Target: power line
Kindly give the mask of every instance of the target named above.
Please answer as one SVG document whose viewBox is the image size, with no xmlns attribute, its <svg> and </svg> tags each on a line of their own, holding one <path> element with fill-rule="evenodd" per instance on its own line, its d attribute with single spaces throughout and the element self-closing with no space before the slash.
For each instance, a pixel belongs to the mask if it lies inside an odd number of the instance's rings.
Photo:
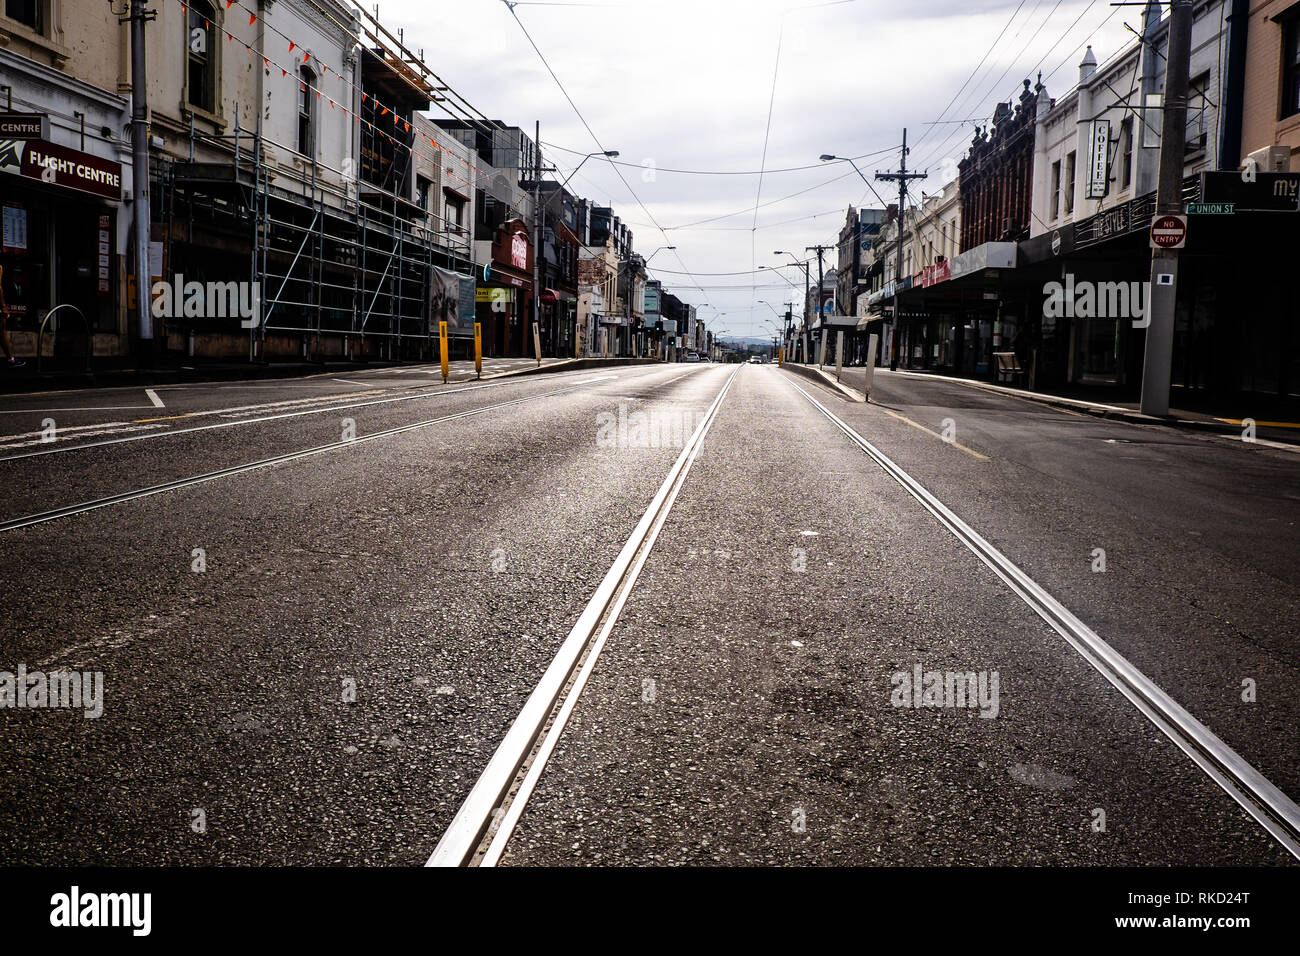
<svg viewBox="0 0 1300 956">
<path fill-rule="evenodd" d="M 983 66 L 1023 7 L 1026 0 L 1021 0 L 998 35 L 990 45 L 977 65 L 941 112 L 934 123 L 928 125 L 932 126 L 938 124 L 959 96 Z M 931 130 L 927 129 L 914 146 L 919 146 Z"/>
<path fill-rule="evenodd" d="M 1030 37 L 1008 64 L 1002 73 L 986 91 L 977 99 L 976 103 L 986 102 L 989 95 L 995 91 L 1040 34 L 1064 0 L 1058 0 L 1050 10 Z M 960 129 L 949 136 L 937 149 L 927 154 L 924 164 L 928 166 L 936 157 L 947 151 L 962 133 Z M 1067 27 L 1049 50 L 1054 49 L 1074 27 L 1078 22 L 1077 18 L 1071 25 Z M 1094 5 L 1098 0 L 1091 0 L 1085 9 L 1084 13 Z M 1032 73 L 1035 67 L 1031 67 L 1027 72 Z M 963 100 L 963 108 L 967 100 Z"/>
<path fill-rule="evenodd" d="M 570 95 L 527 29 L 523 24 L 509 0 L 503 0 L 516 22 L 561 92 L 600 151 L 605 153 L 606 149 Z M 629 193 L 666 240 L 668 239 L 666 232 L 633 189 L 618 166 L 612 166 Z M 687 268 L 678 251 L 674 248 L 673 253 L 683 268 Z"/>
<path fill-rule="evenodd" d="M 657 166 L 653 167 L 655 173 L 664 172 L 678 174 L 718 176 L 747 176 L 768 175 L 825 168 L 822 163 L 763 170 L 707 170 L 676 168 Z M 894 151 L 897 145 L 852 157 L 856 160 L 870 158 Z M 638 163 L 616 160 L 610 160 L 611 165 L 640 169 L 650 168 Z M 547 147 L 576 155 L 586 155 L 583 151 L 548 143 L 544 143 Z"/>
</svg>

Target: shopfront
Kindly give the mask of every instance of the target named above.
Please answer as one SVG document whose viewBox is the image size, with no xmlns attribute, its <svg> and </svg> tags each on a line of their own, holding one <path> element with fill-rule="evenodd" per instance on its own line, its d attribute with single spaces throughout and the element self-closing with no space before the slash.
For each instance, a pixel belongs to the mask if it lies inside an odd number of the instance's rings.
<svg viewBox="0 0 1300 956">
<path fill-rule="evenodd" d="M 482 328 L 483 355 L 497 357 L 523 357 L 533 355 L 531 328 L 532 314 L 532 246 L 526 225 L 520 218 L 503 223 L 492 242 L 490 262 L 481 272 L 476 294 L 476 317 Z"/>
<path fill-rule="evenodd" d="M 98 333 L 96 352 L 116 352 L 122 316 L 120 279 L 123 272 L 121 206 L 124 173 L 120 164 L 42 139 L 0 141 L 0 284 L 9 312 L 9 326 L 16 354 L 34 354 L 37 331 L 44 316 L 57 306 L 71 306 L 83 314 L 92 333 Z M 58 312 L 46 332 L 82 335 L 81 323 L 69 309 Z"/>
</svg>

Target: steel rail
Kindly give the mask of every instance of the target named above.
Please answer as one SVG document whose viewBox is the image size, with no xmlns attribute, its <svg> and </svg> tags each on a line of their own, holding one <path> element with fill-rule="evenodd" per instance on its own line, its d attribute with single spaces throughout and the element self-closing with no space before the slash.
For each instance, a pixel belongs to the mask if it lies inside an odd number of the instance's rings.
<svg viewBox="0 0 1300 956">
<path fill-rule="evenodd" d="M 0 463 L 132 442 L 267 422 L 344 410 L 435 398 L 453 394 L 521 383 L 523 378 L 508 371 L 488 378 L 480 383 L 451 388 L 447 388 L 439 383 L 409 384 L 404 381 L 396 382 L 390 387 L 377 386 L 385 390 L 419 393 L 349 403 L 350 392 L 334 396 L 322 396 L 319 400 L 321 406 L 204 425 L 153 432 L 91 442 L 62 445 L 51 448 L 0 456 Z M 238 409 L 213 409 L 192 413 L 192 417 L 206 416 Z M 591 370 L 580 369 L 558 375 L 568 375 Z M 0 436 L 0 445 L 6 440 L 16 436 Z M 342 404 L 325 404 L 335 401 Z"/>
<path fill-rule="evenodd" d="M 610 633 L 716 415 L 743 364 L 732 372 L 709 407 L 633 531 L 462 804 L 425 865 L 430 866 L 469 866 L 482 861 L 491 866 L 499 857 L 593 667 L 606 637 Z M 579 665 L 584 665 L 577 678 L 572 678 Z"/>
<path fill-rule="evenodd" d="M 0 522 L 0 533 L 11 531 L 203 483 L 313 456 L 356 446 L 367 442 L 544 398 L 579 390 L 585 385 L 574 385 L 563 388 L 378 431 L 347 440 L 329 443 L 137 489 Z"/>
<path fill-rule="evenodd" d="M 1007 586 L 1058 633 L 1293 856 L 1300 860 L 1300 807 L 1269 780 L 1112 647 L 888 457 L 794 381 L 789 383 L 999 576 Z"/>
</svg>

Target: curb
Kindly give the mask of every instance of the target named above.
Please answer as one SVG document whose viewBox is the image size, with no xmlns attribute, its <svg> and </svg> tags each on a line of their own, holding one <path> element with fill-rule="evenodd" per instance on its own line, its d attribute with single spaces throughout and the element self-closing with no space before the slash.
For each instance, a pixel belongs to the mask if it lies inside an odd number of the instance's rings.
<svg viewBox="0 0 1300 956">
<path fill-rule="evenodd" d="M 868 396 L 863 392 L 835 380 L 832 375 L 817 367 L 791 363 L 784 363 L 779 367 L 789 370 L 836 389 L 852 401 L 860 403 L 868 402 Z"/>
<path fill-rule="evenodd" d="M 561 361 L 534 367 L 513 370 L 483 377 L 485 381 L 513 377 L 581 370 L 591 368 L 667 364 L 658 359 L 644 358 L 581 358 Z"/>
<path fill-rule="evenodd" d="M 1166 417 L 1151 416 L 1123 407 L 1010 388 L 974 380 L 900 370 L 896 370 L 890 374 L 900 374 L 914 378 L 921 378 L 947 382 L 1044 405 L 1082 412 L 1103 419 L 1116 419 L 1135 424 L 1155 425 L 1201 431 L 1224 436 L 1241 436 L 1241 429 L 1237 426 L 1225 423 Z M 1270 438 L 1266 440 L 1290 447 L 1300 443 Z"/>
</svg>

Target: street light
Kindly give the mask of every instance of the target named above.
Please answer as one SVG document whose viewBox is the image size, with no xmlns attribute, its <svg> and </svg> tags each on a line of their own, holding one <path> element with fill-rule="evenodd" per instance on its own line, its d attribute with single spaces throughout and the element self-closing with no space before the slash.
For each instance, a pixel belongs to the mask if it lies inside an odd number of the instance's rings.
<svg viewBox="0 0 1300 956">
<path fill-rule="evenodd" d="M 823 154 L 819 157 L 822 162 L 837 161 L 843 161 L 849 163 L 868 186 L 870 190 L 881 204 L 883 208 L 888 208 L 888 204 L 883 200 L 875 190 L 871 182 L 862 172 L 857 166 L 852 158 L 845 157 L 841 157 L 831 154 Z"/>
<path fill-rule="evenodd" d="M 676 245 L 669 245 L 667 246 L 662 246 L 654 250 L 649 256 L 644 259 L 644 264 L 648 264 L 650 260 L 660 251 L 669 250 L 676 250 Z"/>
<path fill-rule="evenodd" d="M 582 167 L 586 161 L 594 156 L 604 156 L 610 158 L 617 158 L 620 154 L 618 150 L 608 150 L 606 151 L 599 151 L 586 154 L 575 168 L 561 184 L 561 190 L 573 178 Z"/>
</svg>

